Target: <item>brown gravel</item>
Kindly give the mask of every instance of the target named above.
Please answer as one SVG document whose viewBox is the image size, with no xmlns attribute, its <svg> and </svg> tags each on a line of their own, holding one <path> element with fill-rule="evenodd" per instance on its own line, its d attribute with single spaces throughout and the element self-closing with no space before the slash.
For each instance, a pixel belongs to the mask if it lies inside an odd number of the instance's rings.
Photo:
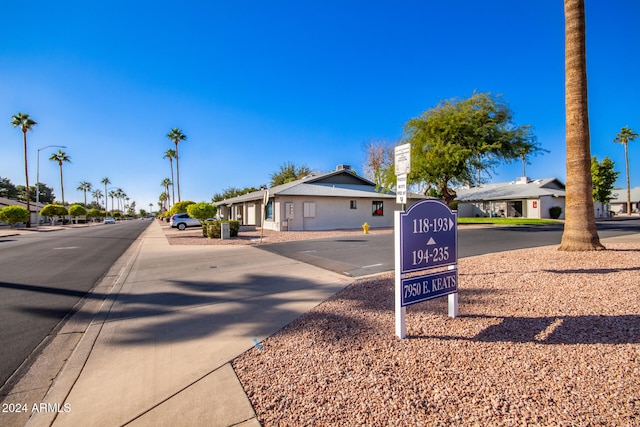
<svg viewBox="0 0 640 427">
<path fill-rule="evenodd" d="M 401 340 L 394 335 L 393 277 L 389 275 L 358 281 L 264 341 L 262 351 L 254 347 L 232 363 L 263 425 L 314 426 L 330 425 L 521 426 L 639 426 L 640 420 L 640 243 L 609 244 L 607 252 L 558 252 L 554 246 L 461 259 L 459 263 L 460 318 L 447 318 L 446 297 L 415 305 L 407 309 L 407 339 Z"/>
</svg>

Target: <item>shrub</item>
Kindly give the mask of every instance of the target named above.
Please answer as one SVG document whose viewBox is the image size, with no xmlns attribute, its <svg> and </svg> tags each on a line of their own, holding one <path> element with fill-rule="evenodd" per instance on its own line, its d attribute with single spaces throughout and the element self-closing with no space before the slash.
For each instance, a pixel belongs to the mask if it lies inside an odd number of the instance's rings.
<svg viewBox="0 0 640 427">
<path fill-rule="evenodd" d="M 9 223 L 13 227 L 17 223 L 23 222 L 27 222 L 29 218 L 29 212 L 26 208 L 19 206 L 7 206 L 0 210 L 0 221 Z"/>
<path fill-rule="evenodd" d="M 230 237 L 237 237 L 239 230 L 240 226 L 240 222 L 236 220 L 223 220 L 221 221 L 206 221 L 206 227 L 207 237 L 212 238 L 221 238 L 221 223 L 230 223 Z"/>
<path fill-rule="evenodd" d="M 203 222 L 208 218 L 215 216 L 217 208 L 209 203 L 205 202 L 191 204 L 186 207 L 187 212 L 190 217 L 195 218 Z"/>
<path fill-rule="evenodd" d="M 557 219 L 560 217 L 562 210 L 562 208 L 558 206 L 554 206 L 549 209 L 550 213 L 550 217 L 553 219 Z"/>
<path fill-rule="evenodd" d="M 44 206 L 40 212 L 41 216 L 49 217 L 53 218 L 54 225 L 58 216 L 64 216 L 68 215 L 68 211 L 64 206 L 55 204 L 49 204 Z"/>
<path fill-rule="evenodd" d="M 179 213 L 187 213 L 187 206 L 196 203 L 192 201 L 180 201 L 182 202 L 175 203 L 172 207 L 168 213 L 168 217 Z"/>
</svg>

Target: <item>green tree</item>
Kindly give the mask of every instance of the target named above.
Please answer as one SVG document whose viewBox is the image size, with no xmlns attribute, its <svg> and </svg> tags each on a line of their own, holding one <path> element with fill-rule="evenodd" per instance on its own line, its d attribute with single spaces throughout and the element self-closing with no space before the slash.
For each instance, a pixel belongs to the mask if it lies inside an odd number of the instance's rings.
<svg viewBox="0 0 640 427">
<path fill-rule="evenodd" d="M 62 205 L 65 205 L 64 191 L 63 174 L 63 163 L 70 162 L 70 157 L 66 153 L 59 149 L 58 152 L 52 154 L 49 158 L 49 160 L 57 162 L 59 166 L 60 172 L 60 179 L 62 199 Z"/>
<path fill-rule="evenodd" d="M 215 202 L 235 197 L 253 192 L 260 189 L 253 187 L 246 187 L 241 189 L 234 187 L 228 187 L 221 193 L 215 193 L 212 198 L 212 202 L 216 203 Z"/>
<path fill-rule="evenodd" d="M 217 208 L 209 203 L 205 202 L 199 202 L 201 203 L 191 204 L 187 206 L 187 212 L 190 217 L 195 218 L 203 222 L 207 219 L 214 217 L 217 211 Z"/>
<path fill-rule="evenodd" d="M 87 217 L 90 218 L 97 218 L 101 217 L 101 213 L 99 209 L 94 208 L 87 210 Z"/>
<path fill-rule="evenodd" d="M 174 128 L 166 135 L 175 145 L 176 174 L 177 181 L 178 195 L 178 202 L 182 201 L 181 200 L 180 185 L 179 159 L 178 144 L 183 141 L 187 139 L 186 135 L 178 128 Z M 175 197 L 174 202 L 175 204 Z"/>
<path fill-rule="evenodd" d="M 73 217 L 82 216 L 86 216 L 87 214 L 87 209 L 83 206 L 79 204 L 75 204 L 70 206 L 68 210 L 69 214 Z M 77 217 L 76 219 L 76 224 L 77 222 Z"/>
<path fill-rule="evenodd" d="M 196 203 L 192 201 L 182 201 L 180 202 L 175 203 L 169 211 L 169 216 L 174 215 L 180 213 L 187 213 L 187 207 L 190 205 Z"/>
<path fill-rule="evenodd" d="M 169 206 L 171 206 L 171 203 L 172 199 L 175 203 L 175 193 L 174 180 L 173 161 L 176 157 L 176 150 L 172 149 L 167 149 L 163 157 L 164 158 L 168 159 L 170 161 L 171 177 L 171 181 L 172 195 L 169 201 Z"/>
<path fill-rule="evenodd" d="M 25 114 L 18 112 L 16 115 L 12 116 L 12 120 L 10 124 L 15 127 L 19 127 L 23 133 L 24 158 L 25 174 L 25 178 L 26 184 L 25 184 L 27 209 L 30 213 L 30 203 L 31 199 L 29 193 L 30 189 L 29 184 L 28 169 L 27 140 L 27 132 L 32 129 L 37 124 L 34 120 L 30 118 L 29 114 Z M 30 229 L 30 218 L 27 219 L 26 227 Z"/>
<path fill-rule="evenodd" d="M 408 178 L 410 183 L 423 183 L 427 191 L 434 186 L 446 203 L 450 203 L 457 197 L 452 185 L 473 183 L 481 171 L 487 172 L 492 170 L 499 161 L 512 161 L 519 156 L 518 148 L 535 145 L 535 139 L 529 126 L 517 126 L 513 121 L 513 114 L 505 102 L 500 98 L 487 93 L 475 93 L 470 98 L 448 100 L 425 112 L 419 117 L 409 120 L 405 127 L 406 142 L 411 143 L 411 172 Z M 385 171 L 383 178 L 384 185 L 390 188 L 395 185 L 395 175 L 392 167 Z"/>
<path fill-rule="evenodd" d="M 41 204 L 46 203 L 51 203 L 55 200 L 55 196 L 53 192 L 53 188 L 49 187 L 43 183 L 38 183 L 37 188 L 34 184 L 30 188 L 29 195 L 31 203 L 36 201 L 37 194 L 39 191 L 39 201 Z M 17 185 L 16 188 L 18 192 L 18 199 L 26 202 L 26 195 L 27 193 L 25 187 L 22 185 Z"/>
<path fill-rule="evenodd" d="M 559 250 L 566 251 L 584 251 L 605 249 L 600 242 L 595 223 L 591 169 L 590 140 L 589 129 L 586 60 L 586 29 L 584 0 L 564 0 L 565 28 L 565 98 L 566 120 L 566 180 L 565 219 L 563 235 Z"/>
<path fill-rule="evenodd" d="M 16 199 L 18 196 L 18 191 L 15 185 L 13 185 L 11 181 L 7 178 L 0 177 L 0 197 L 12 199 Z"/>
<path fill-rule="evenodd" d="M 68 210 L 64 206 L 55 204 L 49 204 L 44 206 L 40 212 L 40 216 L 51 217 L 54 225 L 57 221 L 57 216 L 64 216 L 68 215 Z"/>
<path fill-rule="evenodd" d="M 9 223 L 12 229 L 16 223 L 27 222 L 30 216 L 29 212 L 26 208 L 19 206 L 11 205 L 13 206 L 7 206 L 0 210 L 0 221 Z"/>
<path fill-rule="evenodd" d="M 605 157 L 600 163 L 594 155 L 591 164 L 591 171 L 593 187 L 593 200 L 607 205 L 612 199 L 612 191 L 614 188 L 615 183 L 620 173 L 614 170 L 615 164 L 609 157 Z"/>
<path fill-rule="evenodd" d="M 270 177 L 270 184 L 272 187 L 294 181 L 302 178 L 310 174 L 311 170 L 305 165 L 296 166 L 293 162 L 286 162 L 280 166 L 280 169 L 276 172 L 272 173 Z"/>
<path fill-rule="evenodd" d="M 77 188 L 78 191 L 83 191 L 84 199 L 84 206 L 87 207 L 87 192 L 91 192 L 92 190 L 92 184 L 86 181 L 82 181 Z"/>
<path fill-rule="evenodd" d="M 615 143 L 619 143 L 624 146 L 625 156 L 626 183 L 627 185 L 627 214 L 631 216 L 631 207 L 630 184 L 629 164 L 628 151 L 628 143 L 634 140 L 638 137 L 638 134 L 634 132 L 632 128 L 627 127 L 623 127 L 617 135 L 614 140 Z"/>
</svg>

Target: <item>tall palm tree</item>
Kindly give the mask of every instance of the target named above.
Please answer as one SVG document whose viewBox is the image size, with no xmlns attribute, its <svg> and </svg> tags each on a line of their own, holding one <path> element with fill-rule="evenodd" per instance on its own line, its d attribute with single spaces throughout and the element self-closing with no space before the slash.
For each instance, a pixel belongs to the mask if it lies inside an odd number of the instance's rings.
<svg viewBox="0 0 640 427">
<path fill-rule="evenodd" d="M 171 200 L 169 196 L 169 186 L 172 185 L 172 181 L 168 178 L 166 178 L 162 180 L 161 185 L 165 188 L 165 192 L 167 196 L 168 205 L 171 206 Z"/>
<path fill-rule="evenodd" d="M 624 126 L 613 141 L 617 143 L 623 144 L 625 152 L 626 171 L 627 193 L 627 214 L 631 216 L 631 207 L 630 184 L 629 164 L 628 151 L 628 143 L 634 140 L 638 137 L 638 133 L 634 133 L 633 129 Z"/>
<path fill-rule="evenodd" d="M 77 188 L 78 191 L 83 191 L 84 195 L 84 206 L 87 207 L 87 192 L 91 192 L 92 190 L 92 184 L 86 181 L 82 181 Z"/>
<path fill-rule="evenodd" d="M 164 211 L 166 210 L 166 206 L 165 203 L 168 199 L 168 194 L 167 192 L 163 192 L 159 195 L 159 199 L 158 199 L 161 204 L 161 210 Z"/>
<path fill-rule="evenodd" d="M 30 189 L 29 185 L 28 168 L 27 143 L 27 132 L 33 128 L 37 123 L 29 117 L 29 114 L 24 114 L 19 111 L 16 115 L 12 116 L 12 120 L 10 124 L 15 127 L 19 127 L 23 133 L 24 157 L 25 174 L 26 186 L 25 184 L 27 209 L 29 212 L 29 219 L 27 220 L 26 227 L 30 228 L 31 224 L 30 220 L 31 216 L 30 203 Z"/>
<path fill-rule="evenodd" d="M 103 196 L 103 194 L 101 190 L 99 189 L 97 189 L 91 192 L 92 196 L 96 199 L 97 206 L 100 207 L 100 200 Z"/>
<path fill-rule="evenodd" d="M 63 176 L 63 166 L 62 168 L 64 162 L 70 162 L 70 157 L 66 153 L 59 149 L 58 152 L 52 154 L 49 158 L 49 160 L 57 162 L 59 164 L 60 172 L 60 178 L 62 198 L 62 205 L 65 205 L 64 191 Z"/>
<path fill-rule="evenodd" d="M 111 182 L 108 177 L 104 177 L 101 181 L 101 183 L 103 183 L 105 187 L 104 198 L 105 196 L 105 212 L 108 212 L 107 205 L 107 196 L 108 194 L 107 189 L 107 185 L 111 184 Z"/>
<path fill-rule="evenodd" d="M 111 198 L 112 202 L 112 214 L 114 210 L 114 197 L 116 196 L 116 192 L 113 190 L 112 190 L 108 192 L 108 196 Z M 105 203 L 106 206 L 106 201 Z M 106 200 L 106 198 L 104 199 Z"/>
<path fill-rule="evenodd" d="M 564 0 L 565 22 L 565 94 L 566 116 L 566 163 L 567 175 L 564 231 L 559 249 L 566 251 L 583 251 L 605 249 L 600 242 L 595 223 L 592 190 L 590 139 L 589 130 L 586 62 L 586 32 L 584 0 Z"/>
<path fill-rule="evenodd" d="M 171 178 L 172 196 L 170 200 L 169 201 L 169 206 L 171 206 L 171 200 L 175 200 L 175 188 L 173 184 L 174 180 L 173 163 L 173 159 L 176 158 L 176 150 L 170 149 L 168 149 L 165 153 L 163 157 L 169 159 L 170 163 L 171 173 Z"/>
<path fill-rule="evenodd" d="M 180 183 L 179 162 L 178 145 L 180 141 L 185 141 L 187 138 L 181 130 L 177 128 L 173 128 L 167 135 L 167 136 L 175 145 L 176 172 L 178 192 L 178 202 L 182 201 L 181 200 L 180 191 Z M 174 201 L 175 204 L 175 198 Z"/>
</svg>

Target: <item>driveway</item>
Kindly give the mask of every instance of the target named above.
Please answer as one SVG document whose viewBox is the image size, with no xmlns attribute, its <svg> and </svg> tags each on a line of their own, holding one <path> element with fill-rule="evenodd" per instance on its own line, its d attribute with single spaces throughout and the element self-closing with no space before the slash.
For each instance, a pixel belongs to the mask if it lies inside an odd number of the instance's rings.
<svg viewBox="0 0 640 427">
<path fill-rule="evenodd" d="M 393 233 L 383 233 L 297 241 L 258 245 L 260 249 L 310 264 L 351 277 L 356 277 L 394 270 L 394 252 Z M 563 231 L 563 224 L 553 225 L 519 226 L 491 226 L 483 227 L 462 225 L 458 227 L 458 258 L 474 256 L 520 249 L 560 244 Z M 597 222 L 600 238 L 612 237 L 640 232 L 640 217 L 631 217 Z"/>
</svg>

